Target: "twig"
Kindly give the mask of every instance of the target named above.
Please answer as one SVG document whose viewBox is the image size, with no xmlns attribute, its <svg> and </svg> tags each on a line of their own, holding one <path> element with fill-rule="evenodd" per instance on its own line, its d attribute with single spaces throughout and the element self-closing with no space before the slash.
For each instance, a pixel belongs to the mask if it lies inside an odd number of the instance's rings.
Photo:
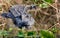
<svg viewBox="0 0 60 38">
<path fill-rule="evenodd" d="M 49 30 L 55 26 L 58 25 L 60 25 L 59 23 L 58 23 L 54 25 L 48 29 L 46 30 Z"/>
</svg>

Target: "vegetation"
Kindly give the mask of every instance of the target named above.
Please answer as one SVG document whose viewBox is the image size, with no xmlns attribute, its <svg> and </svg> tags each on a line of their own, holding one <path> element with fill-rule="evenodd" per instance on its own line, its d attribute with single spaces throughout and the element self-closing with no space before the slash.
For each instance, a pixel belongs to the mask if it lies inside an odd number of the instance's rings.
<svg viewBox="0 0 60 38">
<path fill-rule="evenodd" d="M 6 18 L 0 16 L 0 38 L 16 38 L 14 37 L 19 38 L 60 38 L 60 0 L 0 0 L 1 4 L 0 2 L 0 15 L 5 12 L 9 10 L 8 9 L 12 6 L 17 4 L 28 5 L 36 5 L 36 9 L 30 10 L 28 10 L 28 14 L 29 13 L 33 16 L 35 20 L 35 24 L 34 25 L 30 30 L 26 29 L 22 28 L 24 29 L 20 29 L 15 26 L 10 18 L 6 19 Z"/>
</svg>

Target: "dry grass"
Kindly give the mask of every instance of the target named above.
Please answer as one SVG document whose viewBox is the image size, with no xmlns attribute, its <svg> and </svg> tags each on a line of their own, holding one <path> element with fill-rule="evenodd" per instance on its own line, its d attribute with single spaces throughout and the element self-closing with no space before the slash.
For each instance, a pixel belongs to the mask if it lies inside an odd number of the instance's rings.
<svg viewBox="0 0 60 38">
<path fill-rule="evenodd" d="M 46 3 L 50 6 L 49 7 L 44 9 L 37 6 L 37 9 L 31 10 L 29 10 L 29 13 L 31 13 L 35 20 L 35 25 L 32 27 L 35 27 L 31 29 L 37 31 L 39 31 L 41 29 L 51 30 L 52 28 L 56 26 L 56 28 L 60 29 L 60 1 L 59 3 L 60 0 L 54 0 L 54 3 L 52 4 L 50 4 L 44 1 Z M 1 13 L 4 11 L 8 11 L 9 7 L 16 4 L 24 4 L 22 5 L 27 4 L 25 5 L 32 3 L 30 0 L 27 2 L 26 0 L 26 2 L 22 0 L 12 0 L 14 1 L 10 0 L 11 1 L 4 0 L 6 1 L 2 0 L 1 2 L 3 3 L 0 3 L 1 5 L 0 4 L 1 8 L 0 14 Z M 5 19 L 1 19 L 0 23 L 1 21 L 6 23 L 7 25 L 7 20 L 9 19 L 6 19 L 6 21 L 2 21 Z M 60 31 L 59 29 L 57 33 L 60 35 Z M 12 21 L 9 25 L 13 25 L 15 24 L 12 24 Z M 3 26 L 2 28 L 4 28 Z M 4 24 L 4 23 L 3 22 L 3 24 Z M 16 26 L 14 26 L 14 27 L 15 27 Z"/>
</svg>

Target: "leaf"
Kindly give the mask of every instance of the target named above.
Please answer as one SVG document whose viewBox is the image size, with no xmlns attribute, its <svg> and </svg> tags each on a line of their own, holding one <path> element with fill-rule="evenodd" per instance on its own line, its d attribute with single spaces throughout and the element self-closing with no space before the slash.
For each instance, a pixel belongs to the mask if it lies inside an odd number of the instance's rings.
<svg viewBox="0 0 60 38">
<path fill-rule="evenodd" d="M 19 31 L 18 34 L 19 37 L 24 37 L 24 33 L 21 31 Z"/>
<path fill-rule="evenodd" d="M 9 28 L 9 31 L 12 31 L 13 29 L 14 28 Z"/>
<path fill-rule="evenodd" d="M 2 35 L 7 36 L 8 34 L 8 32 L 4 30 L 0 30 L 0 36 L 4 36 Z"/>
<path fill-rule="evenodd" d="M 0 30 L 0 36 L 2 36 L 2 32 L 4 31 Z"/>
<path fill-rule="evenodd" d="M 38 6 L 42 8 L 47 8 L 48 6 L 48 4 L 44 3 L 43 3 Z"/>
<path fill-rule="evenodd" d="M 41 38 L 55 38 L 53 33 L 51 31 L 45 30 L 41 30 L 40 33 Z"/>
<path fill-rule="evenodd" d="M 34 0 L 36 2 L 39 0 Z"/>
<path fill-rule="evenodd" d="M 55 27 L 53 29 L 52 27 L 52 32 L 55 33 L 56 33 L 58 29 Z"/>
<path fill-rule="evenodd" d="M 36 35 L 36 32 L 34 31 L 29 32 L 27 34 L 28 36 L 32 36 Z"/>
<path fill-rule="evenodd" d="M 8 32 L 4 30 L 2 30 L 4 31 L 0 30 L 0 36 L 4 35 L 4 36 L 8 35 Z"/>
<path fill-rule="evenodd" d="M 49 3 L 51 4 L 52 2 L 53 4 L 53 0 L 42 0 Z"/>
<path fill-rule="evenodd" d="M 1 33 L 5 36 L 9 35 L 8 34 L 8 32 L 6 31 L 4 31 Z"/>
</svg>

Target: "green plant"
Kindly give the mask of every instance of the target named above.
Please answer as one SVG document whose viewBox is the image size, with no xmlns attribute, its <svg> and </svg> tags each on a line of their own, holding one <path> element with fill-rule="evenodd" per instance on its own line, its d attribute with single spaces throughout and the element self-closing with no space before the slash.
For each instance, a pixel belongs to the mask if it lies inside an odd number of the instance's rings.
<svg viewBox="0 0 60 38">
<path fill-rule="evenodd" d="M 39 4 L 39 7 L 41 7 L 41 8 L 48 8 L 49 6 L 47 3 L 52 4 L 53 3 L 53 0 L 42 0 L 43 1 L 43 3 Z M 46 3 L 47 2 L 47 3 Z"/>
<path fill-rule="evenodd" d="M 34 0 L 34 2 L 38 2 L 40 0 Z"/>
<path fill-rule="evenodd" d="M 53 0 L 41 0 L 51 4 L 53 3 Z"/>
<path fill-rule="evenodd" d="M 58 29 L 56 27 L 52 28 L 51 32 L 52 31 L 54 33 L 56 33 Z"/>
<path fill-rule="evenodd" d="M 2 30 L 4 31 L 0 30 L 0 36 L 7 36 L 8 34 L 8 32 L 4 30 Z"/>
<path fill-rule="evenodd" d="M 20 37 L 24 37 L 24 33 L 21 31 L 19 31 L 17 36 Z"/>
<path fill-rule="evenodd" d="M 9 28 L 9 31 L 12 31 L 13 29 L 14 28 Z"/>
<path fill-rule="evenodd" d="M 27 32 L 27 36 L 35 36 L 36 34 L 36 32 L 34 31 L 29 31 L 31 32 Z"/>
<path fill-rule="evenodd" d="M 40 0 L 43 1 L 41 4 L 39 1 L 39 0 L 30 0 L 36 4 L 36 2 L 38 6 L 42 8 L 48 8 L 49 6 L 47 3 L 51 4 L 53 3 L 53 0 Z M 39 3 L 37 3 L 38 1 Z M 46 3 L 44 2 L 48 2 Z"/>
<path fill-rule="evenodd" d="M 40 33 L 41 38 L 55 38 L 54 34 L 50 31 L 46 30 L 41 30 Z"/>
<path fill-rule="evenodd" d="M 39 7 L 43 8 L 47 8 L 48 6 L 48 4 L 44 3 L 40 4 L 39 3 Z"/>
</svg>

